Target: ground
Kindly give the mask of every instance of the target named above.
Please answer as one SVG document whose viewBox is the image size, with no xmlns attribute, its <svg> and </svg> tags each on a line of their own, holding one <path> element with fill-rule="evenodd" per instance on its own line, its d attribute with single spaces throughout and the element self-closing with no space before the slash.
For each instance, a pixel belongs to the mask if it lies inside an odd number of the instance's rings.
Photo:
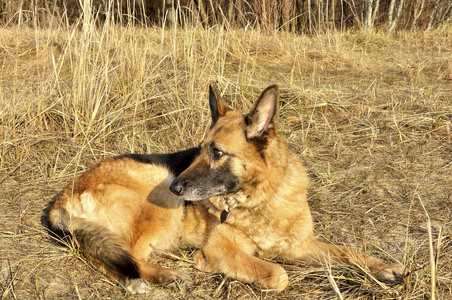
<svg viewBox="0 0 452 300">
<path fill-rule="evenodd" d="M 278 294 L 261 290 L 258 285 L 240 283 L 217 274 L 206 274 L 195 270 L 191 261 L 193 249 L 184 249 L 152 259 L 156 263 L 184 271 L 194 279 L 190 286 L 153 284 L 151 293 L 141 299 L 173 298 L 178 299 L 337 299 L 415 299 L 430 298 L 433 291 L 439 299 L 452 299 L 452 123 L 452 37 L 450 28 L 390 35 L 379 33 L 326 32 L 312 37 L 281 32 L 263 32 L 257 29 L 235 30 L 218 27 L 207 30 L 200 27 L 172 28 L 126 28 L 114 25 L 78 28 L 61 25 L 49 28 L 0 27 L 0 292 L 6 299 L 101 298 L 125 299 L 133 297 L 88 263 L 76 249 L 55 244 L 49 237 L 41 219 L 45 207 L 70 179 L 103 158 L 127 152 L 162 153 L 198 145 L 209 126 L 210 118 L 207 101 L 208 84 L 214 81 L 232 106 L 247 111 L 266 85 L 278 84 L 281 90 L 280 133 L 305 163 L 312 181 L 309 198 L 316 234 L 321 239 L 357 248 L 391 263 L 402 263 L 411 271 L 403 285 L 391 286 L 376 281 L 355 268 L 315 266 L 283 263 L 289 275 L 289 288 Z M 432 258 L 437 266 L 432 278 Z"/>
</svg>

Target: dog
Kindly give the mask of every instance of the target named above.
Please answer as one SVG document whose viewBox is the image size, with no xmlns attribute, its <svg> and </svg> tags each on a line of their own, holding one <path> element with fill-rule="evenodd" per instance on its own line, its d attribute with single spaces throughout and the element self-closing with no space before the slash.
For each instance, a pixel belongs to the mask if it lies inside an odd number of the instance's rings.
<svg viewBox="0 0 452 300">
<path fill-rule="evenodd" d="M 245 115 L 231 108 L 222 98 L 217 88 L 212 84 L 209 89 L 209 103 L 212 121 L 210 129 L 199 147 L 169 154 L 155 155 L 126 154 L 102 161 L 69 183 L 56 198 L 48 213 L 49 229 L 61 236 L 71 235 L 81 250 L 96 266 L 120 282 L 132 294 L 146 293 L 150 288 L 149 281 L 164 282 L 175 280 L 188 281 L 189 277 L 181 272 L 160 267 L 147 262 L 147 256 L 185 246 L 199 249 L 193 256 L 195 268 L 207 272 L 220 272 L 231 278 L 247 283 L 258 282 L 265 289 L 281 291 L 288 286 L 288 277 L 282 265 L 264 260 L 278 258 L 285 261 L 303 260 L 315 263 L 345 263 L 367 269 L 379 280 L 391 283 L 402 283 L 405 269 L 402 265 L 390 265 L 354 249 L 322 242 L 314 237 L 312 219 L 307 200 L 309 179 L 300 159 L 285 143 L 278 133 L 279 89 L 276 84 L 264 90 L 251 111 Z"/>
</svg>

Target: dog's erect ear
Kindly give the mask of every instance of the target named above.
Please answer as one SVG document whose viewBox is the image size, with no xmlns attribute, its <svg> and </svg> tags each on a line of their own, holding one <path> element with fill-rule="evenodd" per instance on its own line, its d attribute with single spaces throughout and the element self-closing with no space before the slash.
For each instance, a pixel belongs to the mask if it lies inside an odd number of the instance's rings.
<svg viewBox="0 0 452 300">
<path fill-rule="evenodd" d="M 268 130 L 272 128 L 277 131 L 278 122 L 279 104 L 279 89 L 277 85 L 272 85 L 263 91 L 255 106 L 251 112 L 247 115 L 245 120 L 247 124 L 246 131 L 247 138 L 249 139 L 263 136 Z"/>
<path fill-rule="evenodd" d="M 209 87 L 209 102 L 211 113 L 212 120 L 211 127 L 213 127 L 217 121 L 219 117 L 223 116 L 225 115 L 227 111 L 232 110 L 222 98 L 217 88 L 213 83 Z"/>
</svg>

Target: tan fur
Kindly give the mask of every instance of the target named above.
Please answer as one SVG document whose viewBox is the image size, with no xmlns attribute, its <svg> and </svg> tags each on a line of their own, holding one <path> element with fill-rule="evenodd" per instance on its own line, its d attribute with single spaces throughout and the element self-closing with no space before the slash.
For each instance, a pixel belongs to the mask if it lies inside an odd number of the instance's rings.
<svg viewBox="0 0 452 300">
<path fill-rule="evenodd" d="M 390 281 L 400 280 L 403 266 L 390 266 L 361 252 L 341 246 L 335 246 L 317 240 L 313 235 L 312 220 L 307 201 L 309 179 L 299 158 L 286 145 L 277 133 L 279 92 L 277 86 L 271 86 L 264 92 L 253 110 L 246 117 L 226 105 L 215 88 L 211 88 L 211 104 L 213 124 L 201 145 L 200 153 L 190 166 L 175 179 L 165 166 L 137 162 L 129 158 L 110 159 L 97 164 L 72 182 L 60 193 L 49 213 L 50 227 L 56 229 L 89 226 L 111 235 L 110 242 L 120 244 L 122 249 L 131 255 L 138 266 L 140 275 L 143 279 L 164 282 L 175 279 L 189 279 L 186 275 L 174 270 L 169 270 L 146 263 L 147 257 L 157 249 L 167 251 L 183 245 L 200 248 L 194 255 L 195 267 L 206 272 L 221 272 L 232 278 L 247 282 L 260 282 L 264 288 L 280 291 L 288 286 L 288 277 L 281 265 L 260 259 L 278 257 L 285 260 L 300 260 L 354 264 L 367 268 L 381 280 Z M 229 187 L 232 192 L 209 192 L 211 187 L 207 183 L 205 190 L 190 182 L 211 180 L 213 185 L 222 180 L 214 178 L 213 174 L 229 176 L 237 186 Z M 113 272 L 107 268 L 106 272 L 124 283 L 132 293 L 142 293 L 148 290 L 146 283 L 137 279 L 130 280 L 124 275 Z M 97 265 L 102 266 L 102 261 L 96 261 L 96 257 L 90 257 Z M 174 193 L 179 193 L 179 197 L 170 192 L 170 186 Z M 192 201 L 185 204 L 184 197 Z M 81 245 L 82 250 L 91 245 Z"/>
<path fill-rule="evenodd" d="M 188 276 L 178 271 L 165 269 L 147 263 L 148 256 L 159 251 L 168 251 L 181 244 L 183 236 L 184 202 L 170 192 L 168 187 L 174 177 L 165 167 L 156 165 L 139 163 L 127 158 L 121 159 L 109 159 L 101 162 L 84 173 L 68 185 L 59 195 L 52 206 L 48 214 L 48 218 L 51 229 L 56 228 L 64 228 L 71 233 L 77 228 L 91 226 L 102 232 L 99 238 L 103 237 L 106 232 L 113 234 L 114 241 L 109 240 L 103 241 L 105 248 L 99 251 L 108 251 L 107 243 L 119 243 L 121 247 L 131 254 L 138 266 L 142 277 L 147 280 L 165 282 L 175 279 L 188 280 Z M 93 262 L 107 273 L 128 286 L 131 293 L 147 292 L 148 288 L 145 283 L 138 284 L 134 281 L 130 282 L 123 276 L 104 268 L 102 262 L 88 255 Z M 86 248 L 92 245 L 80 245 L 86 254 Z M 116 255 L 113 253 L 105 253 L 105 255 Z M 91 230 L 94 235 L 96 230 Z"/>
<path fill-rule="evenodd" d="M 214 123 L 201 145 L 201 154 L 176 180 L 172 185 L 182 184 L 176 191 L 183 197 L 191 198 L 202 194 L 194 184 L 190 186 L 190 182 L 199 180 L 197 174 L 200 170 L 206 174 L 221 176 L 226 170 L 238 178 L 240 188 L 232 193 L 211 196 L 207 199 L 201 200 L 202 204 L 214 218 L 215 226 L 210 226 L 201 249 L 195 255 L 195 264 L 199 270 L 221 272 L 230 277 L 246 282 L 259 282 L 266 288 L 280 291 L 286 288 L 288 284 L 287 274 L 280 265 L 262 260 L 256 257 L 271 258 L 279 257 L 284 260 L 304 260 L 325 263 L 338 263 L 355 264 L 368 269 L 381 280 L 390 281 L 399 281 L 404 270 L 403 266 L 390 266 L 361 252 L 341 246 L 336 246 L 319 241 L 313 236 L 312 220 L 307 201 L 308 177 L 300 159 L 286 145 L 277 133 L 278 117 L 279 90 L 275 85 L 264 91 L 253 110 L 246 116 L 227 107 L 215 89 L 211 93 L 211 107 L 218 115 L 213 116 Z M 229 212 L 225 222 L 221 223 L 222 213 Z M 216 159 L 213 154 L 218 151 L 224 154 Z M 215 102 L 218 107 L 215 111 Z"/>
</svg>

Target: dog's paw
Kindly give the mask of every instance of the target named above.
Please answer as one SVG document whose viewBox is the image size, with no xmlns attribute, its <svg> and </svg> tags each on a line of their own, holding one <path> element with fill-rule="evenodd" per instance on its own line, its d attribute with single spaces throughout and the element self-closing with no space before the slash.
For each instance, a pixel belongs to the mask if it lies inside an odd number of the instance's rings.
<svg viewBox="0 0 452 300">
<path fill-rule="evenodd" d="M 134 295 L 137 294 L 145 294 L 151 291 L 151 287 L 150 285 L 145 279 L 141 278 L 130 279 L 126 278 L 127 279 L 122 279 L 120 280 L 120 284 L 125 287 L 125 288 L 129 293 Z"/>
<path fill-rule="evenodd" d="M 406 274 L 406 270 L 404 266 L 402 265 L 393 265 L 379 271 L 374 274 L 377 279 L 385 283 L 392 284 L 401 284 L 404 282 L 403 278 Z"/>
<path fill-rule="evenodd" d="M 267 289 L 275 291 L 280 292 L 287 288 L 289 282 L 288 280 L 288 276 L 285 270 L 281 266 L 277 265 L 275 265 L 272 274 L 266 278 L 259 281 L 265 289 Z"/>
<path fill-rule="evenodd" d="M 208 272 L 212 271 L 208 266 L 208 262 L 206 257 L 202 251 L 203 250 L 198 250 L 193 254 L 194 265 L 197 269 L 204 272 Z"/>
<path fill-rule="evenodd" d="M 191 280 L 190 276 L 186 275 L 186 274 L 179 271 L 167 269 L 164 270 L 164 271 L 159 274 L 158 275 L 157 281 L 160 283 L 168 283 L 176 281 L 188 284 Z"/>
</svg>

